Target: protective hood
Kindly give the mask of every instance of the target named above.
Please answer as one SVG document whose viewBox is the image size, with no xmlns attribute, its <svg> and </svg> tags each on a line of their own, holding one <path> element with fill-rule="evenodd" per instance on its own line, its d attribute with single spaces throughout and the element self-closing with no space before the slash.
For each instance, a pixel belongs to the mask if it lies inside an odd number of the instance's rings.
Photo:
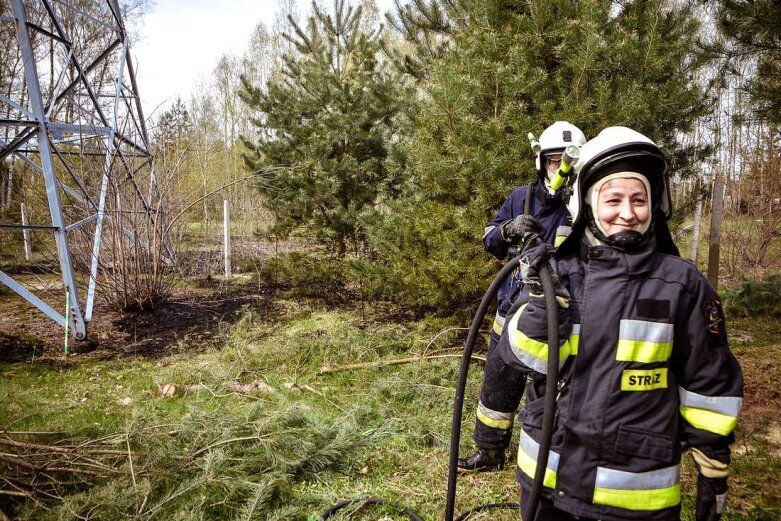
<svg viewBox="0 0 781 521">
<path fill-rule="evenodd" d="M 636 131 L 626 127 L 607 127 L 594 138 L 581 147 L 579 161 L 574 165 L 575 179 L 573 186 L 573 193 L 568 204 L 573 223 L 573 233 L 562 245 L 560 249 L 564 251 L 570 248 L 569 242 L 577 242 L 576 236 L 582 236 L 588 218 L 585 197 L 586 190 L 600 179 L 618 172 L 636 172 L 647 178 L 651 191 L 652 206 L 651 211 L 653 222 L 649 232 L 657 235 L 657 249 L 669 253 L 679 254 L 671 240 L 667 222 L 672 213 L 671 203 L 667 180 L 665 175 L 667 164 L 664 154 L 652 140 Z"/>
</svg>

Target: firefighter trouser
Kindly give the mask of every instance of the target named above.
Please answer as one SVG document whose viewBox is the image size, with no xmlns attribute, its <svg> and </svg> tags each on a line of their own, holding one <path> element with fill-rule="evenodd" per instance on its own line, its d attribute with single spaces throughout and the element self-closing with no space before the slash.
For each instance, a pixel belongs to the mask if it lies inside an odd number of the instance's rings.
<svg viewBox="0 0 781 521">
<path fill-rule="evenodd" d="M 480 400 L 478 406 L 474 438 L 478 447 L 485 449 L 505 449 L 509 444 L 511 439 L 514 417 L 523 395 L 525 384 L 525 377 L 524 373 L 505 364 L 497 354 L 496 349 L 489 350 L 487 362 L 484 371 Z"/>
</svg>

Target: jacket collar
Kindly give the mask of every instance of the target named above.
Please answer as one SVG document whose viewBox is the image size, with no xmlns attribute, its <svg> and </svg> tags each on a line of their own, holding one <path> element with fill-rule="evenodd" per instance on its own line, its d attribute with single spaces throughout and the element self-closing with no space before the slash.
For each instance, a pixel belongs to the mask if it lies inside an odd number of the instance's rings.
<svg viewBox="0 0 781 521">
<path fill-rule="evenodd" d="M 583 235 L 580 242 L 580 255 L 582 260 L 588 263 L 593 261 L 623 264 L 626 266 L 627 273 L 631 275 L 649 272 L 653 267 L 656 250 L 656 240 L 652 236 L 647 243 L 636 249 L 626 251 L 607 245 L 600 245 L 592 246 L 589 242 L 587 238 Z"/>
</svg>

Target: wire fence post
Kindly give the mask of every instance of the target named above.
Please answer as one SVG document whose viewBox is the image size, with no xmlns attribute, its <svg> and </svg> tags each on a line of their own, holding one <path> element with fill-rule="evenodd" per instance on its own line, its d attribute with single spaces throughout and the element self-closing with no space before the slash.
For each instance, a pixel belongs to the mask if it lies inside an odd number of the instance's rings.
<svg viewBox="0 0 781 521">
<path fill-rule="evenodd" d="M 696 265 L 697 261 L 698 253 L 699 240 L 701 216 L 702 208 L 702 199 L 698 198 L 696 205 L 695 212 L 693 228 L 693 234 L 692 238 L 690 258 L 692 262 Z"/>
<path fill-rule="evenodd" d="M 231 254 L 230 231 L 230 204 L 228 200 L 224 200 L 224 261 L 225 277 L 230 278 L 232 274 L 231 267 Z"/>
<path fill-rule="evenodd" d="M 717 170 L 715 176 L 713 188 L 709 245 L 708 272 L 707 277 L 714 290 L 718 290 L 720 251 L 720 240 L 723 217 L 724 185 L 724 176 L 721 170 Z"/>
<path fill-rule="evenodd" d="M 69 337 L 70 308 L 69 289 L 67 286 L 65 289 L 65 301 L 66 305 L 65 310 L 64 341 L 64 356 L 67 357 L 69 356 L 69 347 L 68 343 Z"/>
</svg>

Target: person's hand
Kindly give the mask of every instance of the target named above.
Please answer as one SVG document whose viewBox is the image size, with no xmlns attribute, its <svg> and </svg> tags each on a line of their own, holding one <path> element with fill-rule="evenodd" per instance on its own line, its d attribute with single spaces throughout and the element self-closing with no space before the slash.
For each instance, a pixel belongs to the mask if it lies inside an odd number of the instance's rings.
<svg viewBox="0 0 781 521">
<path fill-rule="evenodd" d="M 695 521 L 716 521 L 720 520 L 726 507 L 727 493 L 727 478 L 710 478 L 698 473 L 697 488 L 696 513 Z"/>
<path fill-rule="evenodd" d="M 503 239 L 508 242 L 518 242 L 526 239 L 526 237 L 533 235 L 541 235 L 542 231 L 540 223 L 536 219 L 529 215 L 522 214 L 517 216 L 513 219 L 505 222 L 501 225 L 501 234 Z"/>
<path fill-rule="evenodd" d="M 525 284 L 529 286 L 531 297 L 539 297 L 543 295 L 542 285 L 539 274 L 539 270 L 541 266 L 549 261 L 555 251 L 553 247 L 545 243 L 530 248 L 522 253 L 520 259 L 520 266 L 521 274 Z M 552 269 L 550 269 L 551 280 L 557 300 L 560 306 L 566 308 L 569 306 L 570 294 L 566 287 L 563 285 L 557 273 Z"/>
</svg>

